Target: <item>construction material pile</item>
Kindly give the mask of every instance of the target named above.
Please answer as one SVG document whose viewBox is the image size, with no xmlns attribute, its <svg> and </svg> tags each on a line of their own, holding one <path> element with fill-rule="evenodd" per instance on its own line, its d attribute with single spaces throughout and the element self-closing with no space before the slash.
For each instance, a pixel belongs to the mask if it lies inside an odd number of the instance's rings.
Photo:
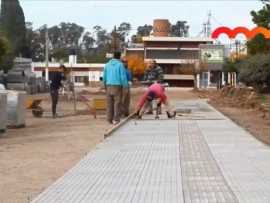
<svg viewBox="0 0 270 203">
<path fill-rule="evenodd" d="M 225 87 L 219 91 L 215 92 L 208 92 L 208 98 L 210 99 L 210 103 L 214 103 L 219 105 L 222 106 L 226 106 L 240 108 L 252 109 L 256 109 L 263 113 L 263 117 L 270 117 L 270 102 L 268 98 L 263 95 L 258 94 L 253 88 L 247 87 L 237 87 L 237 88 L 227 86 L 229 87 Z M 205 91 L 201 94 L 206 97 L 206 95 Z"/>
</svg>

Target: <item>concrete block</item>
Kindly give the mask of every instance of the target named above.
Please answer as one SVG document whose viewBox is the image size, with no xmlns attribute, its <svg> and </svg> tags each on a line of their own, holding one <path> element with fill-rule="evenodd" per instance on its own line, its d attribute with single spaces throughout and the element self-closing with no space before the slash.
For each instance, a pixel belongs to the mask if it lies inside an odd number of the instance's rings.
<svg viewBox="0 0 270 203">
<path fill-rule="evenodd" d="M 13 91 L 7 91 L 7 110 L 8 126 L 13 127 L 25 127 L 25 110 L 26 112 L 25 105 L 26 94 L 25 92 Z"/>
<path fill-rule="evenodd" d="M 7 93 L 4 91 L 0 91 L 0 134 L 5 132 L 6 131 L 7 117 Z"/>
</svg>

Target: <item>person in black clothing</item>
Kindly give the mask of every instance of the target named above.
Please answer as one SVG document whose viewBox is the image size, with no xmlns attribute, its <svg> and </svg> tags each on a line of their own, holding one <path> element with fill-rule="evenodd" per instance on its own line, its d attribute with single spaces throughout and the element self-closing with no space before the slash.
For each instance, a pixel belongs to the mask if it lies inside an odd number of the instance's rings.
<svg viewBox="0 0 270 203">
<path fill-rule="evenodd" d="M 62 86 L 62 80 L 65 80 L 65 76 L 64 75 L 65 69 L 66 69 L 64 65 L 61 65 L 60 67 L 60 71 L 51 72 L 49 76 L 50 82 L 50 91 L 52 102 L 52 110 L 53 118 L 57 118 L 56 109 L 58 101 L 59 94 L 59 90 Z"/>
</svg>

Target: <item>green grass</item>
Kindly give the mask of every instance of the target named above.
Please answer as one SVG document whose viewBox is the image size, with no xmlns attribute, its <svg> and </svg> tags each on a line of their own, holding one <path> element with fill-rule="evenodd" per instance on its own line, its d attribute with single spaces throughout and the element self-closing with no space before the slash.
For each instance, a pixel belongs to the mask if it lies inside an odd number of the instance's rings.
<svg viewBox="0 0 270 203">
<path fill-rule="evenodd" d="M 260 103 L 262 104 L 260 105 L 263 105 L 267 111 L 270 111 L 270 104 L 269 97 L 268 97 L 265 95 L 259 95 L 259 99 L 258 97 Z"/>
<path fill-rule="evenodd" d="M 259 95 L 259 102 L 263 104 L 269 103 L 269 101 L 267 97 L 268 96 L 263 95 Z"/>
</svg>

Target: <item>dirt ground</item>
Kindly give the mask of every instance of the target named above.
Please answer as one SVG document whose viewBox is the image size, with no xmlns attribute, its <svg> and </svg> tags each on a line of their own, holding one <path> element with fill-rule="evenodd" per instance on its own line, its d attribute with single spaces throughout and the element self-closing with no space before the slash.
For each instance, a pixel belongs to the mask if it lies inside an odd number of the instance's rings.
<svg viewBox="0 0 270 203">
<path fill-rule="evenodd" d="M 9 129 L 4 135 L 0 135 L 0 203 L 26 203 L 31 201 L 40 193 L 60 177 L 73 166 L 87 153 L 94 149 L 96 145 L 102 141 L 104 133 L 113 126 L 106 124 L 104 112 L 95 119 L 91 115 L 87 115 L 85 110 L 87 107 L 79 102 L 77 107 L 82 115 L 73 115 L 73 102 L 60 101 L 58 110 L 61 117 L 54 119 L 51 118 L 50 109 L 50 101 L 48 95 L 41 95 L 45 99 L 41 105 L 46 111 L 43 118 L 33 118 L 30 112 L 27 112 L 27 127 L 20 129 Z M 168 95 L 173 99 L 191 99 L 198 97 L 189 89 L 176 89 L 168 90 Z M 141 95 L 143 88 L 134 88 L 132 91 L 132 110 Z"/>
</svg>

